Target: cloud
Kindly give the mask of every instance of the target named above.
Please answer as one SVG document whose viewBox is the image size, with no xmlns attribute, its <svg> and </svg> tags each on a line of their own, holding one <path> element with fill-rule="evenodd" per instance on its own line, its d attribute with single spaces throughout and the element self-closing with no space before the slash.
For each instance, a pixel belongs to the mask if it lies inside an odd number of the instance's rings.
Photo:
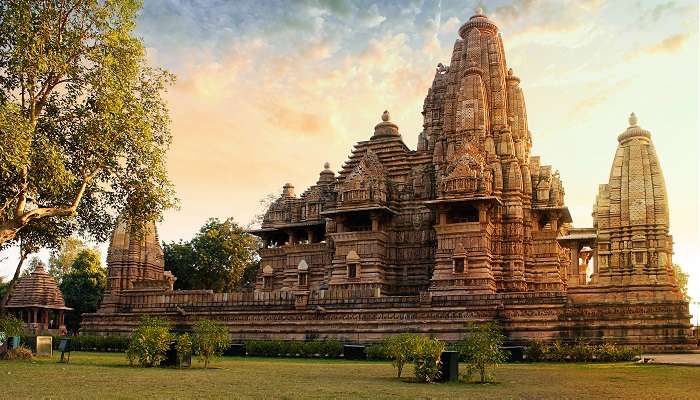
<svg viewBox="0 0 700 400">
<path fill-rule="evenodd" d="M 378 26 L 383 23 L 387 18 L 381 14 L 378 7 L 376 3 L 370 6 L 365 12 L 361 12 L 358 18 L 366 28 L 374 28 Z"/>
<path fill-rule="evenodd" d="M 665 38 L 660 41 L 644 47 L 629 52 L 625 57 L 628 61 L 643 55 L 654 55 L 666 53 L 673 53 L 679 51 L 692 35 L 689 33 L 679 33 Z"/>
</svg>

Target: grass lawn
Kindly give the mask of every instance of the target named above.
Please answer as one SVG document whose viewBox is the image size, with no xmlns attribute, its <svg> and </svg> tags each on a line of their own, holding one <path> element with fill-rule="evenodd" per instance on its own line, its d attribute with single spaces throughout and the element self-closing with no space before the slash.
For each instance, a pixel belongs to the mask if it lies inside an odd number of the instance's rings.
<svg viewBox="0 0 700 400">
<path fill-rule="evenodd" d="M 397 380 L 389 362 L 360 362 L 333 360 L 270 359 L 256 358 L 222 358 L 213 363 L 214 369 L 204 370 L 202 364 L 194 362 L 194 369 L 129 368 L 124 354 L 74 352 L 70 364 L 59 364 L 55 355 L 53 359 L 37 359 L 32 362 L 0 361 L 0 399 L 49 398 L 88 399 L 133 398 L 149 399 L 154 398 L 270 398 L 293 399 L 299 398 L 442 399 L 470 398 L 487 399 L 521 398 L 528 399 L 556 398 L 601 399 L 623 398 L 642 399 L 685 399 L 700 398 L 700 367 L 654 365 L 638 365 L 631 363 L 601 364 L 506 364 L 496 370 L 497 384 L 482 385 L 463 383 L 425 385 Z M 410 366 L 404 369 L 405 377 L 411 377 L 413 372 Z"/>
</svg>

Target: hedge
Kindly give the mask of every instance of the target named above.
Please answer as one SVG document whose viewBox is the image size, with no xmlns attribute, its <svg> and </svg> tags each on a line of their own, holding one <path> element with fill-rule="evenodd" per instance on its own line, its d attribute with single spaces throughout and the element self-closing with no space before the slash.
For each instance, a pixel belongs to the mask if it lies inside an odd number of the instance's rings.
<svg viewBox="0 0 700 400">
<path fill-rule="evenodd" d="M 341 356 L 343 349 L 342 343 L 336 340 L 329 340 L 295 341 L 285 341 L 273 340 L 269 341 L 254 340 L 245 342 L 246 352 L 248 356 L 275 357 L 294 357 L 317 358 L 338 358 Z"/>
<path fill-rule="evenodd" d="M 605 343 L 597 345 L 589 344 L 580 340 L 572 344 L 567 344 L 557 341 L 550 345 L 537 341 L 531 342 L 528 346 L 525 352 L 526 360 L 535 362 L 539 361 L 560 362 L 610 362 L 633 361 L 641 354 L 641 350 L 637 348 L 629 348 L 621 347 L 611 343 Z"/>
</svg>

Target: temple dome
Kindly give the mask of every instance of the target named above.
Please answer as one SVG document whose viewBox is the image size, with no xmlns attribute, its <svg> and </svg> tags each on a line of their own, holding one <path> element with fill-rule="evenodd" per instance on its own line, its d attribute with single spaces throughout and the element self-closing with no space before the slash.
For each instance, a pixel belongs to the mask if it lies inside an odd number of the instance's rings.
<svg viewBox="0 0 700 400">
<path fill-rule="evenodd" d="M 30 275 L 20 279 L 17 284 L 9 301 L 6 307 L 34 307 L 54 309 L 66 309 L 63 297 L 56 282 L 53 277 L 46 272 L 43 263 L 39 262 L 34 270 Z"/>
<path fill-rule="evenodd" d="M 480 8 L 475 9 L 475 15 L 471 16 L 469 20 L 459 28 L 459 36 L 466 40 L 469 31 L 473 28 L 478 28 L 478 29 L 491 31 L 494 33 L 498 32 L 498 27 L 490 20 L 483 14 L 483 10 Z"/>
<path fill-rule="evenodd" d="M 397 125 L 390 121 L 390 114 L 386 109 L 381 116 L 382 122 L 381 122 L 375 126 L 374 134 L 371 139 L 383 138 L 390 137 L 400 137 Z"/>
<path fill-rule="evenodd" d="M 629 117 L 629 127 L 622 133 L 618 137 L 618 142 L 622 143 L 627 140 L 633 138 L 643 138 L 650 139 L 652 134 L 649 131 L 642 128 L 638 125 L 638 119 L 635 113 L 632 112 Z"/>
</svg>

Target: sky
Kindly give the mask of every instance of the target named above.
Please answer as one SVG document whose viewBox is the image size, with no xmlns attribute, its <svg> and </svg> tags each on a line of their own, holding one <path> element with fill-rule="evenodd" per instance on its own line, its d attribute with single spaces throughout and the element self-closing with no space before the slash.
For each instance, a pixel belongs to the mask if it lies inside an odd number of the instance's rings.
<svg viewBox="0 0 700 400">
<path fill-rule="evenodd" d="M 326 160 L 336 172 L 349 155 L 354 143 L 370 138 L 383 110 L 388 108 L 408 147 L 415 149 L 422 122 L 422 104 L 438 63 L 448 64 L 458 29 L 479 8 L 501 28 L 508 65 L 521 78 L 534 145 L 533 154 L 560 171 L 566 191 L 565 199 L 577 227 L 591 226 L 592 207 L 599 183 L 607 183 L 618 135 L 627 127 L 628 113 L 635 111 L 642 127 L 651 131 L 667 184 L 676 262 L 690 274 L 689 288 L 696 301 L 700 301 L 699 222 L 699 124 L 698 1 L 602 0 L 418 1 L 372 1 L 312 0 L 302 1 L 146 0 L 135 32 L 146 44 L 150 64 L 172 70 L 179 78 L 166 96 L 171 109 L 173 142 L 169 155 L 169 173 L 180 198 L 180 209 L 167 212 L 159 226 L 161 240 L 190 239 L 209 217 L 232 218 L 246 226 L 259 211 L 259 200 L 271 193 L 279 193 L 284 182 L 292 182 L 298 194 L 315 182 Z M 16 253 L 0 254 L 0 274 L 10 275 L 16 262 Z"/>
</svg>

